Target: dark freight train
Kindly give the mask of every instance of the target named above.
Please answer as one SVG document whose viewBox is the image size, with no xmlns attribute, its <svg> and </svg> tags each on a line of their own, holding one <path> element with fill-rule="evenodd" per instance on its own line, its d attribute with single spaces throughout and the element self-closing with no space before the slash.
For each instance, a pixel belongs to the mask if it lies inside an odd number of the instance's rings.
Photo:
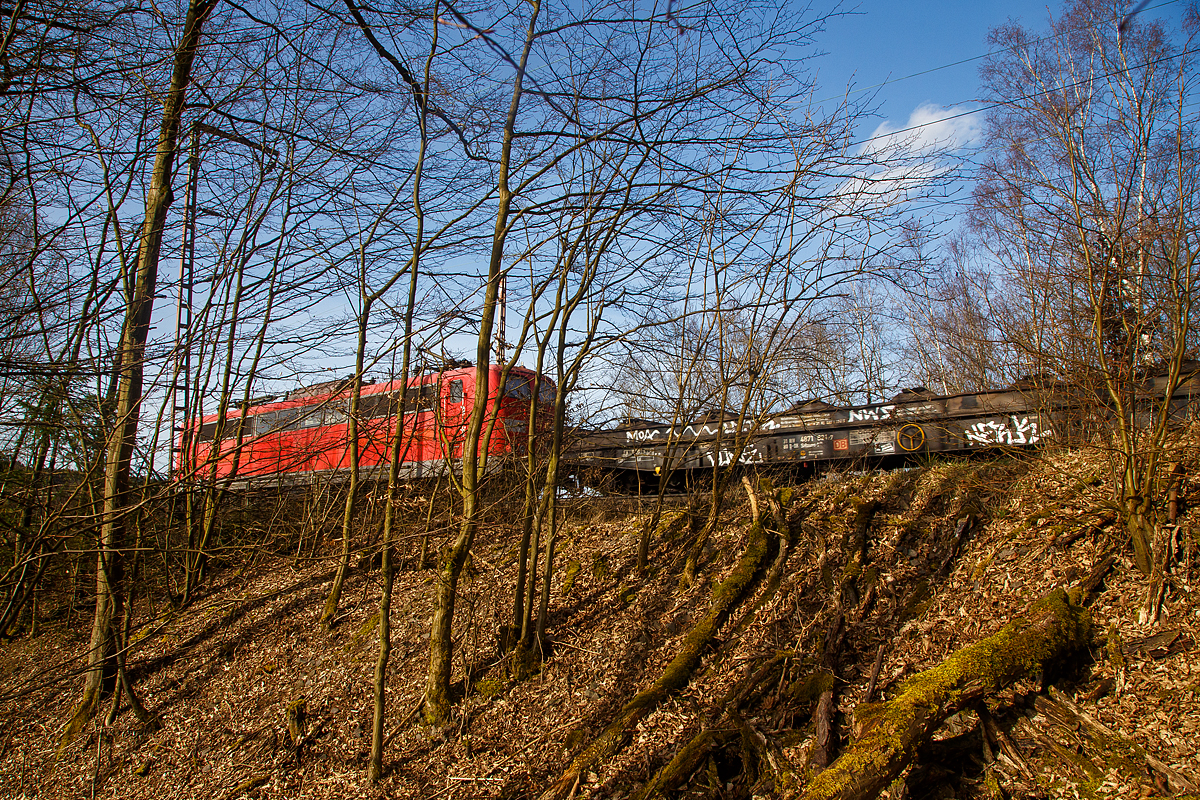
<svg viewBox="0 0 1200 800">
<path fill-rule="evenodd" d="M 1065 433 L 1079 434 L 1085 421 L 1112 424 L 1104 408 L 1080 408 L 1087 403 L 1073 396 L 1072 387 L 1046 380 L 1025 379 L 1004 390 L 937 397 L 923 388 L 904 391 L 886 403 L 837 407 L 814 400 L 753 422 L 739 422 L 737 413 L 712 412 L 690 423 L 672 424 L 631 419 L 612 429 L 582 433 L 566 457 L 587 484 L 621 490 L 656 484 L 664 474 L 676 485 L 687 485 L 716 466 L 736 464 L 813 470 L 840 461 L 876 465 L 901 463 L 923 453 L 964 454 L 990 449 L 1034 446 Z M 1200 363 L 1187 362 L 1172 397 L 1169 415 L 1178 421 L 1195 414 L 1200 400 Z M 1166 376 L 1147 377 L 1134 386 L 1134 405 L 1144 425 L 1159 406 L 1168 385 Z"/>
<path fill-rule="evenodd" d="M 1015 389 L 940 397 L 921 389 L 905 391 L 889 402 L 838 408 L 815 400 L 759 421 L 738 423 L 736 414 L 716 412 L 690 423 L 675 425 L 638 420 L 628 421 L 615 429 L 585 433 L 578 439 L 568 460 L 610 478 L 618 487 L 652 480 L 652 476 L 669 473 L 684 481 L 690 473 L 732 464 L 806 467 L 833 460 L 862 459 L 890 461 L 920 453 L 958 453 L 1002 446 L 1036 445 L 1054 435 L 1053 410 L 1038 407 L 1035 394 Z"/>
</svg>

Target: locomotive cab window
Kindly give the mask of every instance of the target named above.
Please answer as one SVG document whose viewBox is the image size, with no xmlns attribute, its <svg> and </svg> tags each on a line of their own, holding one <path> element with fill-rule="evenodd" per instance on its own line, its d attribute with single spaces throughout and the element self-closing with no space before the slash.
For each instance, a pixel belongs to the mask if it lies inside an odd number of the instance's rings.
<svg viewBox="0 0 1200 800">
<path fill-rule="evenodd" d="M 409 387 L 405 400 L 405 413 L 417 413 L 427 411 L 433 408 L 437 397 L 438 383 L 427 383 L 417 387 Z"/>
<path fill-rule="evenodd" d="M 449 402 L 452 404 L 462 403 L 464 399 L 464 393 L 463 382 L 460 378 L 449 383 Z"/>
<path fill-rule="evenodd" d="M 532 396 L 531 387 L 527 378 L 520 376 L 512 377 L 510 376 L 506 384 L 505 393 L 505 397 L 527 400 Z"/>
<path fill-rule="evenodd" d="M 222 441 L 236 439 L 239 433 L 239 427 L 245 426 L 247 430 L 242 436 L 253 436 L 253 427 L 254 417 L 250 417 L 244 422 L 241 416 L 228 416 L 225 421 L 221 434 Z M 212 421 L 201 426 L 198 433 L 198 442 L 209 442 L 215 440 L 218 425 L 218 421 Z"/>
</svg>

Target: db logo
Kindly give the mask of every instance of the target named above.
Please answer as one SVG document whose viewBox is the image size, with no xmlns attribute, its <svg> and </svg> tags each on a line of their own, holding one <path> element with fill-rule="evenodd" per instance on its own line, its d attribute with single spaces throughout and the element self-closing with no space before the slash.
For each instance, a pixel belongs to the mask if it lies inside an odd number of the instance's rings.
<svg viewBox="0 0 1200 800">
<path fill-rule="evenodd" d="M 848 451 L 848 439 L 833 439 L 833 449 L 836 451 Z"/>
</svg>

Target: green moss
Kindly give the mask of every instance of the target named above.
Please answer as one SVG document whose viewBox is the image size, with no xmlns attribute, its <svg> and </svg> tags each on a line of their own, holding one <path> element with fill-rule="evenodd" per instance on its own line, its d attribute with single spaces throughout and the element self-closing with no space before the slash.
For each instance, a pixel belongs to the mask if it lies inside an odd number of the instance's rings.
<svg viewBox="0 0 1200 800">
<path fill-rule="evenodd" d="M 562 583 L 561 594 L 565 597 L 570 595 L 574 586 L 575 580 L 581 569 L 581 563 L 576 560 L 570 560 L 564 574 L 564 578 Z"/>
<path fill-rule="evenodd" d="M 569 732 L 564 742 L 565 749 L 569 752 L 573 752 L 583 745 L 587 740 L 589 734 L 587 728 L 577 728 Z"/>
<path fill-rule="evenodd" d="M 854 725 L 860 736 L 872 730 L 885 717 L 886 706 L 885 702 L 860 703 L 853 711 Z"/>
<path fill-rule="evenodd" d="M 897 696 L 877 711 L 868 709 L 875 724 L 848 751 L 811 783 L 804 797 L 813 799 L 846 796 L 867 796 L 879 790 L 887 781 L 898 775 L 911 757 L 910 748 L 949 712 L 962 705 L 964 693 L 977 684 L 987 696 L 1020 678 L 1036 674 L 1044 662 L 1087 645 L 1090 629 L 1089 612 L 1071 602 L 1067 593 L 1060 588 L 1030 606 L 1028 619 L 1016 618 L 995 635 L 956 652 L 938 666 L 914 676 L 902 685 Z"/>
<path fill-rule="evenodd" d="M 788 509 L 791 505 L 797 493 L 793 487 L 783 487 L 779 493 L 779 501 L 783 509 Z"/>
<path fill-rule="evenodd" d="M 489 699 L 502 693 L 505 688 L 505 682 L 495 679 L 485 679 L 478 682 L 474 685 L 475 692 L 480 696 L 486 699 Z"/>
<path fill-rule="evenodd" d="M 912 592 L 907 599 L 904 609 L 901 611 L 900 618 L 902 622 L 919 617 L 927 611 L 931 600 L 932 594 L 928 580 L 923 579 L 916 584 Z"/>
<path fill-rule="evenodd" d="M 307 713 L 307 703 L 306 698 L 301 696 L 287 705 L 286 714 L 287 729 L 293 746 L 298 746 L 303 738 Z"/>
<path fill-rule="evenodd" d="M 98 688 L 85 693 L 84 697 L 75 710 L 71 719 L 65 727 L 61 736 L 58 751 L 60 757 L 63 753 L 64 748 L 79 735 L 90 721 L 96 710 L 99 700 L 99 693 Z"/>
<path fill-rule="evenodd" d="M 1049 505 L 1038 510 L 1027 516 L 1024 521 L 1025 528 L 1033 527 L 1039 522 L 1050 517 L 1061 509 L 1056 505 Z"/>
<path fill-rule="evenodd" d="M 592 575 L 596 580 L 601 581 L 605 579 L 609 576 L 610 572 L 607 559 L 604 555 L 598 553 L 593 555 L 592 566 Z"/>
<path fill-rule="evenodd" d="M 1065 532 L 1069 531 L 1072 527 L 1071 525 L 1063 524 L 1055 524 L 1046 527 L 1045 532 L 1046 536 L 1052 541 Z"/>
<path fill-rule="evenodd" d="M 688 515 L 686 510 L 677 512 L 673 514 L 665 514 L 660 518 L 657 529 L 657 534 L 667 541 L 674 540 L 685 528 L 688 522 Z"/>
<path fill-rule="evenodd" d="M 622 605 L 626 605 L 630 603 L 641 587 L 633 586 L 623 586 L 618 590 L 617 599 Z"/>
<path fill-rule="evenodd" d="M 996 555 L 995 550 L 991 554 L 979 561 L 972 573 L 972 580 L 977 581 L 981 580 L 994 560 Z"/>
<path fill-rule="evenodd" d="M 984 779 L 984 786 L 987 796 L 995 800 L 1001 800 L 1006 796 L 1001 787 L 993 769 L 989 769 L 985 772 Z"/>
<path fill-rule="evenodd" d="M 827 561 L 822 564 L 821 571 L 821 583 L 827 591 L 831 591 L 834 587 L 833 573 L 833 569 L 829 562 Z"/>
<path fill-rule="evenodd" d="M 1080 787 L 1085 794 L 1092 794 L 1104 778 L 1105 772 L 1101 770 L 1085 755 L 1050 741 L 1048 745 L 1055 758 L 1085 778 L 1085 784 Z"/>
<path fill-rule="evenodd" d="M 857 553 L 848 560 L 843 568 L 841 581 L 843 586 L 855 581 L 861 574 L 863 569 Z"/>
<path fill-rule="evenodd" d="M 831 672 L 825 670 L 821 670 L 791 683 L 788 687 L 788 695 L 797 703 L 803 705 L 816 703 L 821 694 L 833 689 L 835 679 Z"/>
<path fill-rule="evenodd" d="M 355 649 L 361 648 L 373 635 L 380 622 L 380 613 L 377 611 L 364 621 L 355 631 L 350 638 L 349 647 Z"/>
<path fill-rule="evenodd" d="M 1119 671 L 1125 667 L 1126 663 L 1123 652 L 1123 641 L 1115 624 L 1110 624 L 1107 633 L 1106 653 L 1109 661 L 1115 670 Z"/>
<path fill-rule="evenodd" d="M 518 681 L 524 681 L 535 675 L 540 671 L 541 663 L 539 657 L 539 651 L 536 645 L 529 647 L 524 647 L 518 644 L 509 655 L 506 666 L 509 676 Z"/>
<path fill-rule="evenodd" d="M 1018 676 L 1036 672 L 1042 663 L 1055 653 L 1064 652 L 1076 641 L 1085 642 L 1090 622 L 1086 610 L 1072 604 L 1066 592 L 1060 589 L 1036 601 L 1030 608 L 1030 617 L 1057 620 L 1059 625 L 1046 627 L 1045 635 L 1023 635 L 1031 625 L 1023 618 L 1016 618 L 995 635 L 957 652 L 939 666 L 911 678 L 901 689 L 902 694 L 921 689 L 922 685 L 932 686 L 969 676 L 982 682 L 986 693 L 994 692 Z"/>
<path fill-rule="evenodd" d="M 928 611 L 932 604 L 932 597 L 922 602 L 917 603 L 909 607 L 909 614 L 908 619 L 916 619 L 921 617 Z"/>
</svg>

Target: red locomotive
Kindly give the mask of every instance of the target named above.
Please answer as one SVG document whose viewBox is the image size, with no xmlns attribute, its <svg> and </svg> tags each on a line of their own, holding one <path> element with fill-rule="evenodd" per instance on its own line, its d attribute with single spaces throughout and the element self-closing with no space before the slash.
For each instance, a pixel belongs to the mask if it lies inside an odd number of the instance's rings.
<svg viewBox="0 0 1200 800">
<path fill-rule="evenodd" d="M 180 473 L 189 464 L 200 478 L 232 478 L 232 487 L 301 485 L 338 477 L 350 468 L 350 401 L 349 380 L 319 384 L 288 394 L 284 399 L 253 405 L 243 414 L 236 410 L 205 416 L 189 431 L 192 442 L 180 442 Z M 475 366 L 459 365 L 408 379 L 405 396 L 404 427 L 400 465 L 403 478 L 418 478 L 443 474 L 463 456 L 463 441 L 476 394 L 477 372 Z M 487 419 L 497 418 L 487 449 L 490 458 L 518 451 L 524 446 L 530 398 L 536 384 L 541 407 L 553 406 L 554 383 L 526 369 L 515 367 L 509 371 L 502 398 L 497 395 L 503 368 L 489 364 Z M 401 381 L 363 384 L 355 416 L 360 450 L 360 476 L 378 479 L 387 476 L 390 442 L 396 423 Z"/>
</svg>

